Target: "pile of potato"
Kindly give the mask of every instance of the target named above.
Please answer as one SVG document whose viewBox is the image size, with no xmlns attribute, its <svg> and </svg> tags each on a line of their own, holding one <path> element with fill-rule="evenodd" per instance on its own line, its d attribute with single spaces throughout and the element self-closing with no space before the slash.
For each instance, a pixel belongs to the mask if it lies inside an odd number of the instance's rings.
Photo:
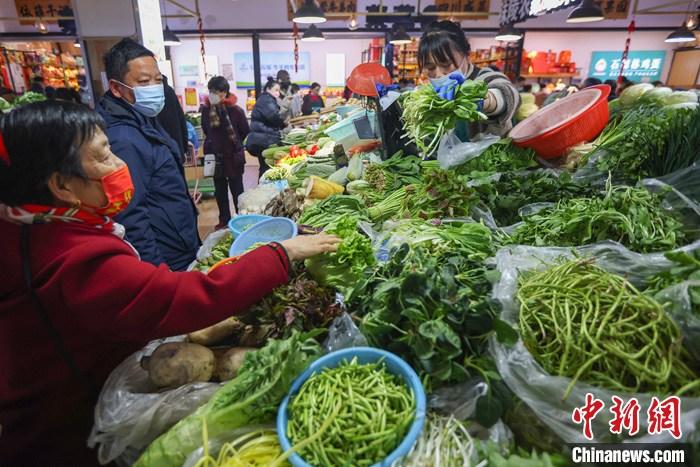
<svg viewBox="0 0 700 467">
<path fill-rule="evenodd" d="M 207 347 L 218 343 L 235 332 L 240 326 L 240 322 L 233 317 L 207 328 L 188 334 L 188 342 L 171 342 L 162 344 L 155 349 L 150 356 L 143 357 L 141 361 L 142 368 L 148 372 L 150 381 L 157 387 L 162 389 L 178 387 L 187 384 L 197 382 L 217 381 L 222 382 L 235 378 L 247 352 L 257 349 L 249 347 Z"/>
</svg>

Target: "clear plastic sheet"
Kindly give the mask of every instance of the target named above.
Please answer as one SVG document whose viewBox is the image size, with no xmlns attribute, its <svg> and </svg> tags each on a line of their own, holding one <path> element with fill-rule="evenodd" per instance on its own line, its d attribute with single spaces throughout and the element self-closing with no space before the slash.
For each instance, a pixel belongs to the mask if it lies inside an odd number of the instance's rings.
<svg viewBox="0 0 700 467">
<path fill-rule="evenodd" d="M 327 353 L 347 348 L 356 347 L 367 346 L 368 343 L 365 337 L 360 331 L 353 321 L 351 315 L 344 313 L 335 319 L 329 328 L 328 335 L 323 345 L 323 347 Z"/>
<path fill-rule="evenodd" d="M 175 389 L 160 391 L 150 383 L 147 371 L 141 368 L 140 363 L 141 357 L 149 354 L 163 342 L 184 341 L 184 335 L 150 342 L 144 349 L 133 354 L 113 370 L 102 389 L 95 410 L 95 422 L 87 444 L 92 448 L 98 445 L 98 460 L 103 465 L 116 460 L 121 465 L 131 465 L 136 461 L 142 451 L 155 439 L 180 420 L 208 401 L 221 384 L 217 383 L 196 383 L 184 385 Z"/>
<path fill-rule="evenodd" d="M 693 281 L 689 280 L 669 287 L 659 292 L 655 296 L 656 300 L 664 304 L 667 311 L 679 325 L 684 338 L 684 345 L 688 350 L 695 361 L 700 363 L 700 318 L 693 310 L 693 304 L 691 298 L 692 288 L 696 288 L 700 291 L 700 281 Z"/>
<path fill-rule="evenodd" d="M 239 196 L 239 214 L 261 214 L 269 202 L 278 195 L 281 190 L 275 183 L 267 183 L 246 191 Z"/>
<path fill-rule="evenodd" d="M 437 159 L 442 169 L 447 169 L 458 166 L 480 155 L 491 145 L 499 141 L 501 137 L 489 134 L 478 134 L 471 142 L 463 142 L 458 138 L 453 129 L 441 139 L 437 153 Z"/>
<path fill-rule="evenodd" d="M 609 431 L 608 423 L 611 417 L 609 409 L 614 394 L 626 400 L 635 396 L 643 409 L 640 418 L 640 434 L 634 442 L 674 442 L 670 434 L 646 435 L 647 421 L 644 412 L 650 405 L 651 396 L 647 394 L 623 394 L 578 382 L 568 397 L 562 400 L 565 389 L 570 384 L 570 378 L 548 375 L 526 349 L 520 339 L 513 347 L 505 346 L 492 337 L 490 348 L 491 354 L 504 381 L 517 397 L 528 405 L 540 420 L 567 443 L 577 443 L 586 442 L 580 425 L 574 424 L 571 419 L 574 408 L 584 406 L 586 393 L 591 392 L 607 405 L 592 422 L 596 442 L 618 442 Z M 524 271 L 543 269 L 560 259 L 569 259 L 575 256 L 595 258 L 596 263 L 602 268 L 628 277 L 632 282 L 642 283 L 648 275 L 670 265 L 662 254 L 639 255 L 611 241 L 578 248 L 548 248 L 517 246 L 500 250 L 496 256 L 496 264 L 501 276 L 499 281 L 494 287 L 493 295 L 503 306 L 502 319 L 517 328 L 519 308 L 516 298 L 518 275 Z M 682 398 L 681 424 L 684 441 L 697 441 L 700 436 L 697 425 L 700 421 L 700 398 Z"/>
</svg>

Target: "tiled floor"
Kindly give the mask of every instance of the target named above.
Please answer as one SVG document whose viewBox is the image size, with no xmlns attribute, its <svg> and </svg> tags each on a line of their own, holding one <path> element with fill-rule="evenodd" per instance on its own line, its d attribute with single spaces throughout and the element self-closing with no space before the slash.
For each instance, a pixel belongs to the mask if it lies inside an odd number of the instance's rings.
<svg viewBox="0 0 700 467">
<path fill-rule="evenodd" d="M 199 210 L 198 227 L 201 239 L 204 239 L 207 235 L 213 231 L 218 221 L 218 209 L 213 195 L 204 198 L 197 206 Z M 247 154 L 246 161 L 246 166 L 244 176 L 244 188 L 247 190 L 258 185 L 258 177 L 259 163 L 256 158 Z M 236 214 L 233 211 L 233 203 L 229 192 L 230 203 L 232 214 Z"/>
</svg>

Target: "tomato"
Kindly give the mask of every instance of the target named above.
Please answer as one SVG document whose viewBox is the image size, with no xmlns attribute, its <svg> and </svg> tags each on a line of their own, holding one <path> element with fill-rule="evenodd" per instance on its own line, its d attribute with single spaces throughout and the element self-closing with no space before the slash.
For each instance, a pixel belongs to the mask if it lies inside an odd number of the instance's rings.
<svg viewBox="0 0 700 467">
<path fill-rule="evenodd" d="M 312 147 L 308 149 L 308 154 L 313 155 L 317 152 L 319 148 L 318 145 L 315 144 L 311 146 Z"/>
</svg>

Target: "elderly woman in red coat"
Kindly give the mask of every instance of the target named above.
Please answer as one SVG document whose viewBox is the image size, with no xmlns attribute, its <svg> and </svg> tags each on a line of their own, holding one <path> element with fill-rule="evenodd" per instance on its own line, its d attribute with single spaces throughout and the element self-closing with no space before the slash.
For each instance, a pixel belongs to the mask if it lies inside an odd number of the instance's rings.
<svg viewBox="0 0 700 467">
<path fill-rule="evenodd" d="M 96 397 L 94 389 L 101 387 L 111 370 L 122 360 L 152 339 L 199 330 L 243 311 L 287 280 L 291 261 L 336 249 L 339 239 L 325 235 L 302 237 L 258 247 L 234 264 L 222 266 L 210 274 L 170 272 L 164 264 L 159 267 L 140 261 L 134 249 L 122 239 L 125 230 L 111 218 L 125 208 L 134 192 L 127 166 L 111 152 L 100 116 L 79 104 L 50 101 L 23 106 L 0 119 L 0 271 L 0 426 L 0 464 L 10 466 L 96 465 L 96 455 L 86 448 Z"/>
</svg>

